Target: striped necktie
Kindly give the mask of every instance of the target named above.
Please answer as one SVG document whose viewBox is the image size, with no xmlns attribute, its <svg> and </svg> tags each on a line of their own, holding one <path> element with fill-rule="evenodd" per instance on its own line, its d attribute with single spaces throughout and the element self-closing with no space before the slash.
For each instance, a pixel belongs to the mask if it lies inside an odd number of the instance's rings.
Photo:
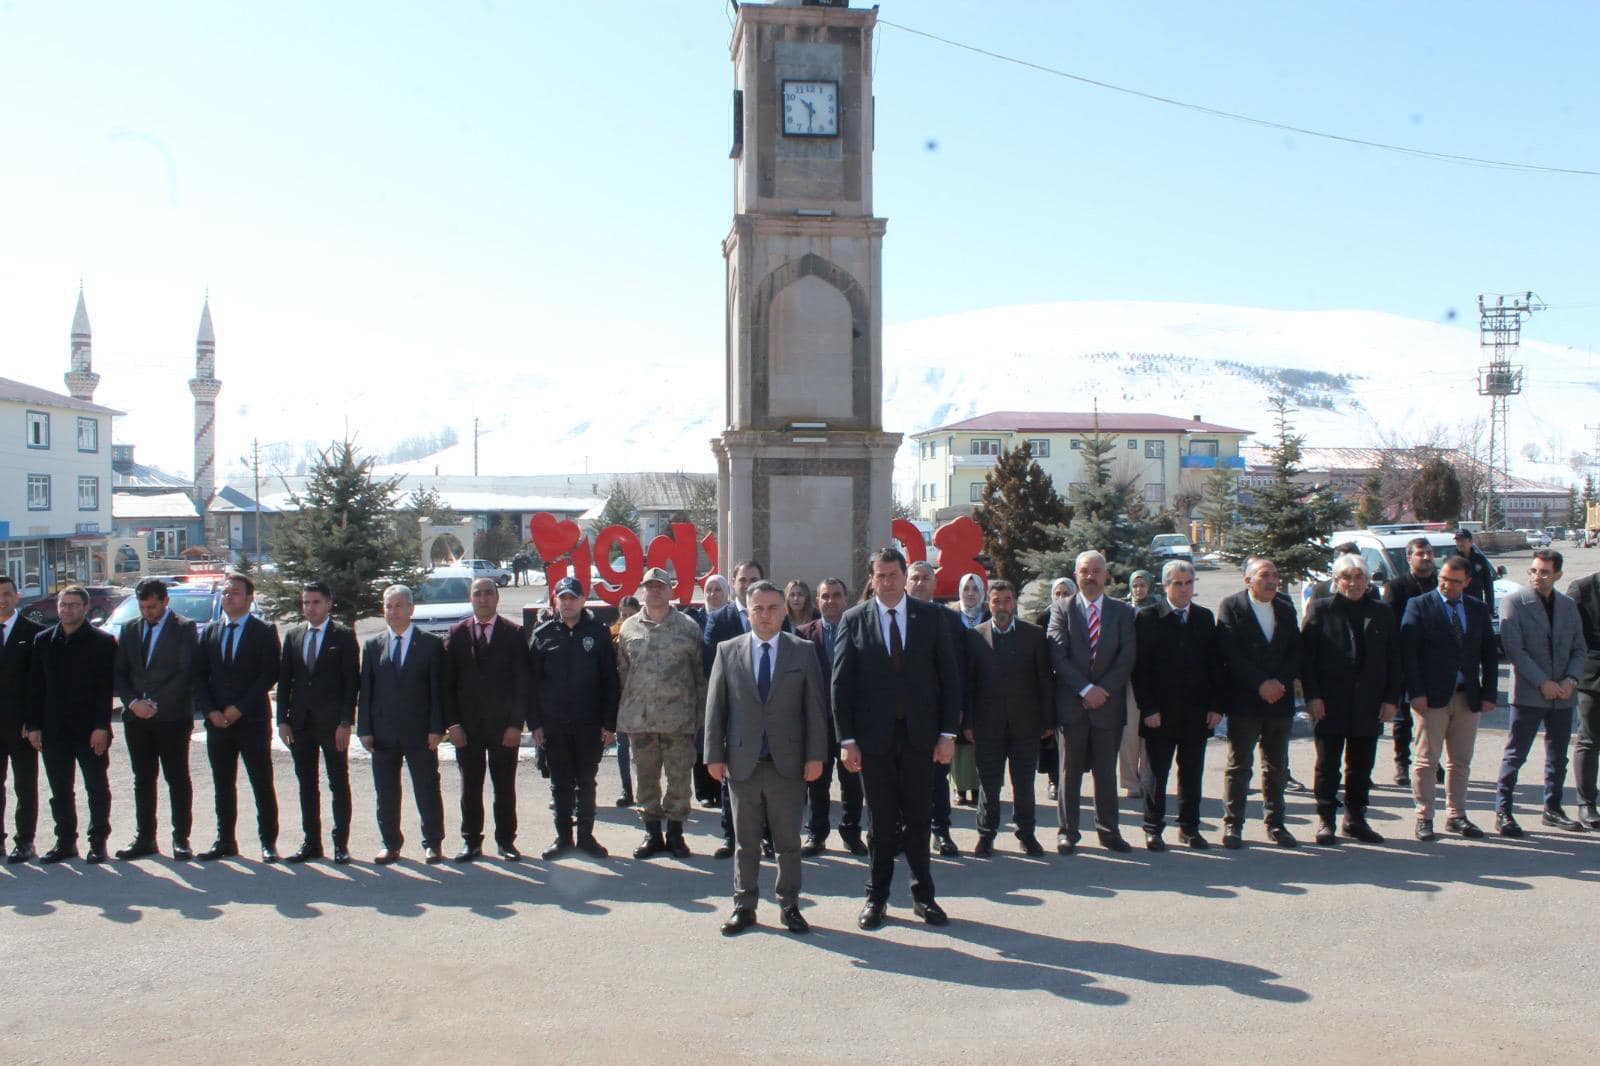
<svg viewBox="0 0 1600 1066">
<path fill-rule="evenodd" d="M 1087 628 L 1090 654 L 1089 658 L 1091 666 L 1094 661 L 1100 636 L 1100 612 L 1097 604 L 1089 603 L 1087 611 Z"/>
</svg>

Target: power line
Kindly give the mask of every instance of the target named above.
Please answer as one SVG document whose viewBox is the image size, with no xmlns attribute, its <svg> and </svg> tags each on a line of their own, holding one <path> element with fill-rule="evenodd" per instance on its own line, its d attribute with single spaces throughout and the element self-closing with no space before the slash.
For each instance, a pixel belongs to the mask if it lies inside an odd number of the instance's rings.
<svg viewBox="0 0 1600 1066">
<path fill-rule="evenodd" d="M 1365 147 L 1447 163 L 1528 172 L 1600 177 L 1600 170 L 1549 166 L 1446 153 L 1370 140 L 1306 128 L 1193 103 L 1095 79 L 983 48 L 880 18 L 878 24 L 990 58 L 1087 85 L 1219 118 L 1341 143 Z"/>
</svg>

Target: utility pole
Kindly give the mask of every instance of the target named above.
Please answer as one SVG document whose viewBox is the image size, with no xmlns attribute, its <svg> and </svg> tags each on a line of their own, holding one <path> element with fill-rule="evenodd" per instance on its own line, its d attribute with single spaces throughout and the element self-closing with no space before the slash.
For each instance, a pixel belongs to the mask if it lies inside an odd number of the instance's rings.
<svg viewBox="0 0 1600 1066">
<path fill-rule="evenodd" d="M 1480 327 L 1480 349 L 1487 353 L 1490 362 L 1479 369 L 1478 394 L 1490 398 L 1490 432 L 1488 456 L 1487 487 L 1483 519 L 1485 530 L 1493 528 L 1493 505 L 1497 477 L 1502 488 L 1509 483 L 1509 397 L 1522 393 L 1524 368 L 1511 362 L 1520 349 L 1520 331 L 1523 318 L 1546 306 L 1531 292 L 1509 295 L 1479 295 Z"/>
<path fill-rule="evenodd" d="M 260 541 L 260 455 L 259 438 L 252 438 L 252 463 L 254 483 L 253 500 L 253 536 L 254 550 L 258 561 L 261 555 Z"/>
<path fill-rule="evenodd" d="M 475 416 L 473 422 L 473 473 L 475 477 L 479 474 L 479 418 Z"/>
</svg>

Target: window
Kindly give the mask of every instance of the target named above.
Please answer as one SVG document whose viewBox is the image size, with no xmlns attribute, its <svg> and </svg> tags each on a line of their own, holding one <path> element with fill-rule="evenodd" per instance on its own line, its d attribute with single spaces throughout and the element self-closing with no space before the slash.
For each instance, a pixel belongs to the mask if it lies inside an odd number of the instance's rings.
<svg viewBox="0 0 1600 1066">
<path fill-rule="evenodd" d="M 80 452 L 98 452 L 98 422 L 95 418 L 79 417 L 77 421 L 77 447 Z"/>
<path fill-rule="evenodd" d="M 1215 457 L 1220 453 L 1217 440 L 1195 440 L 1190 443 L 1189 451 L 1190 455 Z"/>
<path fill-rule="evenodd" d="M 1074 438 L 1070 443 L 1071 450 L 1081 450 L 1083 440 Z"/>
<path fill-rule="evenodd" d="M 998 455 L 1000 451 L 1000 440 L 991 438 L 975 438 L 970 441 L 969 451 L 971 455 Z"/>
<path fill-rule="evenodd" d="M 31 448 L 46 449 L 50 448 L 50 429 L 49 414 L 44 412 L 26 411 L 26 419 L 27 447 Z"/>
<path fill-rule="evenodd" d="M 981 495 L 983 487 L 983 482 L 975 482 L 970 484 L 970 502 L 976 503 L 981 501 Z"/>
<path fill-rule="evenodd" d="M 1143 499 L 1147 503 L 1160 507 L 1165 505 L 1165 488 L 1163 483 L 1148 483 L 1143 486 Z"/>
<path fill-rule="evenodd" d="M 1038 438 L 1025 441 L 1031 457 L 1036 459 L 1041 458 L 1048 458 L 1050 455 L 1050 442 L 1048 439 Z"/>
<path fill-rule="evenodd" d="M 1145 440 L 1145 458 L 1150 459 L 1164 459 L 1165 453 L 1165 441 L 1161 440 Z"/>
<path fill-rule="evenodd" d="M 78 510 L 83 511 L 95 511 L 99 509 L 99 478 L 95 476 L 80 476 L 77 483 L 78 487 Z"/>
<path fill-rule="evenodd" d="M 43 474 L 28 474 L 27 479 L 27 486 L 28 510 L 33 511 L 47 511 L 51 509 L 51 489 L 50 476 Z"/>
<path fill-rule="evenodd" d="M 1137 450 L 1138 444 L 1137 439 L 1130 438 L 1128 441 L 1128 448 L 1131 450 Z"/>
</svg>

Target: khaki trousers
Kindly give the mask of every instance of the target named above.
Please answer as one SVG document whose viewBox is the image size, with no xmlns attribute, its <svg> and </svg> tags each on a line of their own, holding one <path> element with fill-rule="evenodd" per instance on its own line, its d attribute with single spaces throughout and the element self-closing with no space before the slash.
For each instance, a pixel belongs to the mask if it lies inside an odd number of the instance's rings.
<svg viewBox="0 0 1600 1066">
<path fill-rule="evenodd" d="M 1140 714 L 1130 685 L 1126 694 L 1126 707 L 1125 724 L 1118 756 L 1118 774 L 1121 787 L 1127 790 L 1140 790 L 1148 761 L 1145 750 L 1145 741 L 1139 734 Z"/>
<path fill-rule="evenodd" d="M 1464 693 L 1456 692 L 1447 708 L 1431 708 L 1425 714 L 1412 711 L 1416 734 L 1416 750 L 1411 774 L 1418 818 L 1434 818 L 1436 787 L 1436 768 L 1443 751 L 1448 818 L 1464 817 L 1470 769 L 1480 714 L 1469 703 Z"/>
</svg>

